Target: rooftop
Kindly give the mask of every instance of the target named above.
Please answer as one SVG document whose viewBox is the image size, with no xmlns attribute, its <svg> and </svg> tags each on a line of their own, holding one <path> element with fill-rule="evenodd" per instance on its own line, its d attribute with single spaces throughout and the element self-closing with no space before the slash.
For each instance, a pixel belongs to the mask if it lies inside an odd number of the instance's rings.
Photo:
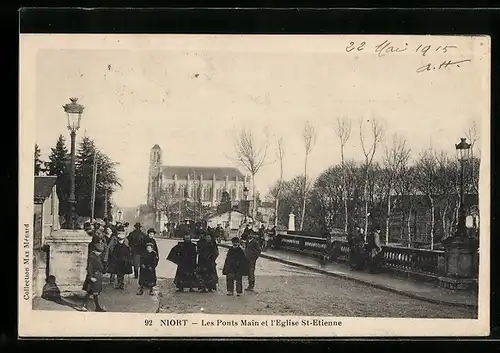
<svg viewBox="0 0 500 353">
<path fill-rule="evenodd" d="M 235 180 L 237 176 L 239 180 L 243 180 L 244 176 L 237 168 L 227 167 L 217 167 L 195 166 L 163 166 L 162 171 L 165 178 L 170 179 L 174 179 L 175 174 L 178 179 L 187 179 L 189 174 L 190 179 L 199 179 L 201 175 L 205 179 L 212 179 L 215 174 L 216 180 L 225 180 L 226 175 L 229 180 Z"/>
<path fill-rule="evenodd" d="M 43 200 L 47 198 L 51 195 L 52 189 L 54 186 L 57 180 L 57 176 L 35 176 L 34 185 L 34 200 L 39 199 Z"/>
</svg>

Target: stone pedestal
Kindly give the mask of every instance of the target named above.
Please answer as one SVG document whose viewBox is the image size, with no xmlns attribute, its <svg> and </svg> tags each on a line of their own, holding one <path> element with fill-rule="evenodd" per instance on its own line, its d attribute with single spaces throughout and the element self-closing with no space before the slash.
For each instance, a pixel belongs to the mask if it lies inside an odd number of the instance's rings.
<svg viewBox="0 0 500 353">
<path fill-rule="evenodd" d="M 473 238 L 468 238 L 455 236 L 444 241 L 445 249 L 444 269 L 445 275 L 440 278 L 441 286 L 452 289 L 477 289 L 478 262 L 477 259 L 478 240 Z"/>
<path fill-rule="evenodd" d="M 88 246 L 92 239 L 84 230 L 59 230 L 53 232 L 45 239 L 46 243 L 49 247 L 49 274 L 56 277 L 56 282 L 61 291 L 61 294 L 73 294 L 81 292 L 83 283 L 86 276 L 86 270 L 88 255 Z"/>
<path fill-rule="evenodd" d="M 288 231 L 295 231 L 295 215 L 292 213 L 289 214 Z"/>
</svg>

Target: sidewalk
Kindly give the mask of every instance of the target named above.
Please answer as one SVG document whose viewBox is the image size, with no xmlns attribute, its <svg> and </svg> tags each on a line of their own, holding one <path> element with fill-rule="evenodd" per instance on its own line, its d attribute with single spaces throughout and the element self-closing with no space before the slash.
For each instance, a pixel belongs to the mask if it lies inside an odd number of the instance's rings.
<svg viewBox="0 0 500 353">
<path fill-rule="evenodd" d="M 433 285 L 401 278 L 391 275 L 383 273 L 379 274 L 372 274 L 365 272 L 351 270 L 348 264 L 330 263 L 322 266 L 317 259 L 311 258 L 304 255 L 269 249 L 265 252 L 261 252 L 261 257 L 291 265 L 304 268 L 327 275 L 333 276 L 353 281 L 413 298 L 426 301 L 435 304 L 457 306 L 469 308 L 477 308 L 478 297 L 477 293 L 469 291 L 452 290 L 443 288 Z M 230 242 L 220 243 L 221 246 L 230 247 Z"/>
<path fill-rule="evenodd" d="M 137 280 L 132 277 L 125 285 L 125 290 L 116 290 L 107 282 L 103 282 L 103 291 L 99 298 L 100 302 L 105 308 L 107 312 L 147 313 L 156 313 L 159 308 L 159 300 L 157 295 L 151 296 L 146 292 L 141 296 L 136 295 L 137 289 Z M 84 291 L 80 294 L 63 298 L 64 302 L 60 304 L 43 299 L 39 297 L 33 299 L 33 310 L 66 311 L 72 311 L 79 310 L 83 302 Z M 92 297 L 89 301 L 89 312 L 93 312 L 95 308 Z"/>
</svg>

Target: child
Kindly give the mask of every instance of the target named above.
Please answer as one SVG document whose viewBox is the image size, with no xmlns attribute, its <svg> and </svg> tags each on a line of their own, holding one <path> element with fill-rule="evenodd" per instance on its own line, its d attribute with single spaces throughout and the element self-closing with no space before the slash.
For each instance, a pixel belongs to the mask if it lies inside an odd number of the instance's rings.
<svg viewBox="0 0 500 353">
<path fill-rule="evenodd" d="M 84 298 L 84 301 L 82 309 L 83 311 L 87 311 L 87 307 L 90 296 L 93 296 L 96 308 L 95 312 L 104 312 L 106 311 L 100 304 L 98 299 L 99 295 L 102 290 L 102 275 L 104 268 L 101 258 L 101 255 L 104 250 L 104 245 L 99 243 L 94 246 L 94 250 L 90 253 L 87 265 L 87 275 L 83 285 L 83 290 L 87 292 Z"/>
<path fill-rule="evenodd" d="M 142 295 L 144 292 L 144 288 L 149 289 L 149 295 L 154 295 L 153 289 L 156 285 L 156 268 L 158 264 L 159 259 L 157 254 L 154 250 L 154 243 L 146 243 L 146 252 L 141 256 L 140 261 L 140 265 L 139 278 L 138 282 L 140 287 L 136 295 Z"/>
<path fill-rule="evenodd" d="M 42 294 L 42 298 L 46 300 L 54 301 L 58 302 L 61 298 L 60 291 L 56 283 L 56 279 L 54 275 L 50 275 L 46 278 L 46 282 L 43 288 Z"/>
<path fill-rule="evenodd" d="M 240 240 L 237 236 L 231 239 L 232 244 L 232 248 L 229 249 L 226 257 L 223 269 L 223 273 L 226 277 L 227 285 L 227 295 L 232 296 L 234 292 L 234 285 L 236 281 L 236 288 L 237 296 L 241 295 L 243 291 L 242 277 L 247 275 L 248 269 L 248 261 L 243 250 L 240 246 Z"/>
</svg>

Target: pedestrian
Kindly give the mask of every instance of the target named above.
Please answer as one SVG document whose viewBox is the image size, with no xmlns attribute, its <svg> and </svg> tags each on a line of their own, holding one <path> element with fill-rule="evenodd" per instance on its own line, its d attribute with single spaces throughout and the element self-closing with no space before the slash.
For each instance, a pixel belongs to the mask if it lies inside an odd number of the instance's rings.
<svg viewBox="0 0 500 353">
<path fill-rule="evenodd" d="M 255 284 L 255 272 L 256 262 L 259 257 L 261 253 L 261 247 L 259 242 L 256 238 L 255 234 L 250 233 L 245 250 L 245 254 L 248 261 L 248 286 L 245 291 L 253 291 Z"/>
<path fill-rule="evenodd" d="M 88 311 L 88 302 L 91 296 L 93 296 L 95 307 L 95 312 L 105 312 L 106 310 L 100 305 L 99 300 L 99 295 L 102 290 L 102 275 L 104 268 L 101 258 L 101 255 L 104 250 L 104 245 L 99 243 L 94 246 L 93 250 L 89 256 L 89 260 L 87 266 L 87 273 L 86 278 L 83 284 L 83 290 L 87 292 L 84 298 L 83 306 L 82 307 L 82 311 Z"/>
<path fill-rule="evenodd" d="M 178 292 L 183 292 L 185 288 L 189 288 L 189 292 L 194 292 L 194 288 L 198 288 L 199 284 L 197 280 L 195 272 L 197 265 L 197 249 L 196 244 L 192 243 L 190 235 L 184 235 L 184 241 L 179 242 L 176 246 L 174 246 L 167 257 L 167 260 L 171 261 L 177 264 L 177 268 L 174 280 Z"/>
<path fill-rule="evenodd" d="M 157 234 L 154 228 L 150 228 L 147 232 L 148 239 L 146 240 L 148 244 L 149 243 L 153 244 L 153 249 L 158 256 L 159 258 L 159 251 L 155 237 L 156 233 Z"/>
<path fill-rule="evenodd" d="M 367 251 L 367 257 L 368 269 L 370 273 L 376 273 L 379 271 L 380 263 L 382 259 L 383 253 L 382 248 L 380 242 L 380 227 L 375 226 L 369 236 L 368 234 L 366 247 Z"/>
<path fill-rule="evenodd" d="M 202 244 L 197 244 L 198 250 L 198 274 L 200 282 L 201 292 L 205 293 L 214 291 L 218 282 L 218 279 L 216 267 L 216 260 L 219 254 L 218 248 L 215 240 L 209 235 L 205 235 Z"/>
<path fill-rule="evenodd" d="M 105 248 L 103 255 L 102 255 L 105 272 L 110 274 L 110 284 L 114 284 L 115 280 L 116 274 L 117 273 L 113 272 L 114 268 L 109 266 L 109 261 L 110 255 L 114 249 L 119 240 L 118 234 L 111 234 L 112 232 L 111 228 L 106 228 L 107 235 L 103 238 L 107 240 L 104 242 Z M 125 237 L 124 242 L 127 246 L 129 246 L 127 237 L 126 239 Z M 122 233 L 126 234 L 124 228 Z"/>
<path fill-rule="evenodd" d="M 139 290 L 136 295 L 141 295 L 144 293 L 144 289 L 149 289 L 149 295 L 155 295 L 153 290 L 156 285 L 157 278 L 156 275 L 156 268 L 158 264 L 159 260 L 158 254 L 155 252 L 153 243 L 146 243 L 146 251 L 141 257 L 141 262 L 138 282 L 139 286 Z"/>
<path fill-rule="evenodd" d="M 243 250 L 240 246 L 240 240 L 238 237 L 234 237 L 231 239 L 232 247 L 228 250 L 222 272 L 226 277 L 227 291 L 227 295 L 230 296 L 234 295 L 235 286 L 236 284 L 236 290 L 237 296 L 241 296 L 243 292 L 243 288 L 242 277 L 248 274 L 248 261 Z"/>
<path fill-rule="evenodd" d="M 109 254 L 109 260 L 108 267 L 111 274 L 116 274 L 117 282 L 115 288 L 116 289 L 124 290 L 124 276 L 132 273 L 132 258 L 131 249 L 125 241 L 125 231 L 123 227 L 118 229 L 117 242 L 112 249 Z"/>
<path fill-rule="evenodd" d="M 225 225 L 223 239 L 224 241 L 228 241 L 230 237 L 231 229 L 229 223 L 228 223 Z"/>
<path fill-rule="evenodd" d="M 251 229 L 250 224 L 247 224 L 241 236 L 241 240 L 245 242 L 246 242 L 251 234 L 253 234 L 253 230 Z"/>
<path fill-rule="evenodd" d="M 132 253 L 133 267 L 134 278 L 138 278 L 140 263 L 140 256 L 145 250 L 145 245 L 147 242 L 147 237 L 141 230 L 141 223 L 137 222 L 134 226 L 135 229 L 128 235 L 128 242 Z"/>
</svg>

